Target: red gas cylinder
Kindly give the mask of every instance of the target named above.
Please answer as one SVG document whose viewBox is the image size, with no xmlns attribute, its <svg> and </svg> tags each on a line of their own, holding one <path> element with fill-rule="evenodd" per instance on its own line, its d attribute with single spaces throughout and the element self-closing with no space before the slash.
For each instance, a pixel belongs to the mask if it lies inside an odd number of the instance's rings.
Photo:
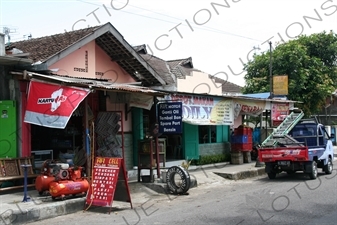
<svg viewBox="0 0 337 225">
<path fill-rule="evenodd" d="M 55 177 L 52 176 L 40 175 L 38 176 L 37 177 L 35 183 L 35 187 L 39 194 L 42 195 L 44 191 L 48 191 L 49 189 L 49 184 L 54 181 L 55 181 Z"/>
<path fill-rule="evenodd" d="M 83 180 L 78 180 L 74 181 L 70 180 L 64 180 L 51 182 L 49 185 L 49 191 L 53 199 L 59 197 L 63 198 L 68 195 L 74 195 L 84 193 L 82 194 L 86 193 L 89 187 L 89 182 L 85 179 L 81 179 Z"/>
</svg>

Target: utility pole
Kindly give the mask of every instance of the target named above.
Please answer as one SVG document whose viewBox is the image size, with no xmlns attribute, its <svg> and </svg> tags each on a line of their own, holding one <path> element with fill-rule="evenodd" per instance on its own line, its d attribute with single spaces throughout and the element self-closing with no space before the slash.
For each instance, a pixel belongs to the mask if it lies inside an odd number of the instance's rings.
<svg viewBox="0 0 337 225">
<path fill-rule="evenodd" d="M 270 63 L 269 67 L 270 77 L 270 98 L 273 98 L 273 83 L 272 68 L 272 43 L 271 41 L 269 42 L 270 48 Z"/>
<path fill-rule="evenodd" d="M 269 42 L 270 48 L 270 62 L 269 69 L 270 75 L 269 73 L 270 77 L 270 94 L 269 98 L 272 99 L 273 99 L 273 84 L 272 67 L 272 43 L 271 41 Z M 272 120 L 272 102 L 270 102 L 270 125 L 271 129 L 273 127 Z M 265 120 L 268 121 L 268 120 L 269 119 Z"/>
</svg>

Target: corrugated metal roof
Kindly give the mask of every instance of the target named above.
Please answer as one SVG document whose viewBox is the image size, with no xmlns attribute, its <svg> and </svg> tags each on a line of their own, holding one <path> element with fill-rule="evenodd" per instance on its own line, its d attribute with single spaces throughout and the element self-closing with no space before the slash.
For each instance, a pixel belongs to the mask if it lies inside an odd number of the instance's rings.
<svg viewBox="0 0 337 225">
<path fill-rule="evenodd" d="M 69 77 L 54 75 L 48 75 L 31 72 L 27 72 L 27 75 L 32 78 L 47 81 L 57 81 L 63 83 L 71 84 L 73 86 L 78 86 L 85 87 L 96 90 L 106 90 L 118 92 L 129 92 L 142 93 L 150 95 L 159 96 L 164 96 L 166 93 L 150 89 L 146 87 L 138 86 L 130 84 L 124 84 L 112 83 L 107 81 L 94 79 L 80 78 L 73 77 Z"/>
<path fill-rule="evenodd" d="M 75 77 L 66 75 L 62 75 L 58 74 L 57 76 L 62 77 L 74 78 L 83 79 L 89 79 L 86 77 L 81 77 L 77 76 Z M 89 80 L 105 81 L 109 82 L 108 81 L 112 79 L 107 79 L 95 78 L 91 78 Z"/>
<path fill-rule="evenodd" d="M 264 93 L 260 93 L 246 94 L 239 95 L 242 96 L 254 98 L 262 98 L 264 99 L 269 98 L 270 94 L 270 92 L 265 92 Z"/>
<path fill-rule="evenodd" d="M 166 95 L 173 94 L 179 94 L 190 95 L 194 95 L 205 96 L 222 98 L 227 99 L 239 99 L 243 100 L 260 101 L 270 102 L 289 103 L 302 103 L 298 101 L 280 99 L 276 99 L 260 98 L 256 98 L 239 95 L 232 95 L 228 96 L 222 95 L 213 95 L 205 93 L 206 94 L 198 94 L 186 92 L 181 92 L 165 91 Z"/>
<path fill-rule="evenodd" d="M 33 60 L 28 59 L 15 57 L 11 56 L 0 56 L 0 64 L 3 65 L 9 65 L 13 66 L 18 65 L 31 65 L 32 61 Z"/>
<path fill-rule="evenodd" d="M 289 103 L 300 103 L 302 102 L 292 100 L 280 99 L 273 99 L 265 98 L 251 97 L 239 95 L 235 95 L 237 96 L 229 96 L 229 98 L 236 99 L 254 100 L 261 101 L 272 102 Z"/>
</svg>

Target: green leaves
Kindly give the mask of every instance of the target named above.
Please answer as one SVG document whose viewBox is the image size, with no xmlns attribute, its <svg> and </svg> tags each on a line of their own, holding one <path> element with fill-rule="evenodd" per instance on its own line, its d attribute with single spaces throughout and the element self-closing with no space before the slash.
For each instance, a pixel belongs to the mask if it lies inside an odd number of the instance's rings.
<svg viewBox="0 0 337 225">
<path fill-rule="evenodd" d="M 324 32 L 307 36 L 300 36 L 299 38 L 277 46 L 272 53 L 272 75 L 288 75 L 288 89 L 289 91 L 288 98 L 292 100 L 304 102 L 304 104 L 297 106 L 303 109 L 307 116 L 318 113 L 324 106 L 326 98 L 330 96 L 337 86 L 337 38 L 336 34 Z M 268 51 L 259 55 L 255 55 L 253 59 L 247 63 L 244 67 L 247 73 L 245 76 L 246 85 L 243 89 L 244 93 L 270 92 L 270 70 L 269 72 L 270 55 Z"/>
</svg>

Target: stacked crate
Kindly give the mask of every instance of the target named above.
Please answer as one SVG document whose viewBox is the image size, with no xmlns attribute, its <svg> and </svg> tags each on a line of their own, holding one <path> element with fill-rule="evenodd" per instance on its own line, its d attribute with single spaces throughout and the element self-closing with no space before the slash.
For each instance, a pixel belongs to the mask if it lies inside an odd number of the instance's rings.
<svg viewBox="0 0 337 225">
<path fill-rule="evenodd" d="M 247 163 L 251 162 L 250 152 L 252 151 L 253 147 L 253 133 L 252 129 L 253 128 L 240 126 L 234 130 L 234 133 L 231 137 L 231 146 L 232 164 L 242 164 L 243 162 Z"/>
</svg>

